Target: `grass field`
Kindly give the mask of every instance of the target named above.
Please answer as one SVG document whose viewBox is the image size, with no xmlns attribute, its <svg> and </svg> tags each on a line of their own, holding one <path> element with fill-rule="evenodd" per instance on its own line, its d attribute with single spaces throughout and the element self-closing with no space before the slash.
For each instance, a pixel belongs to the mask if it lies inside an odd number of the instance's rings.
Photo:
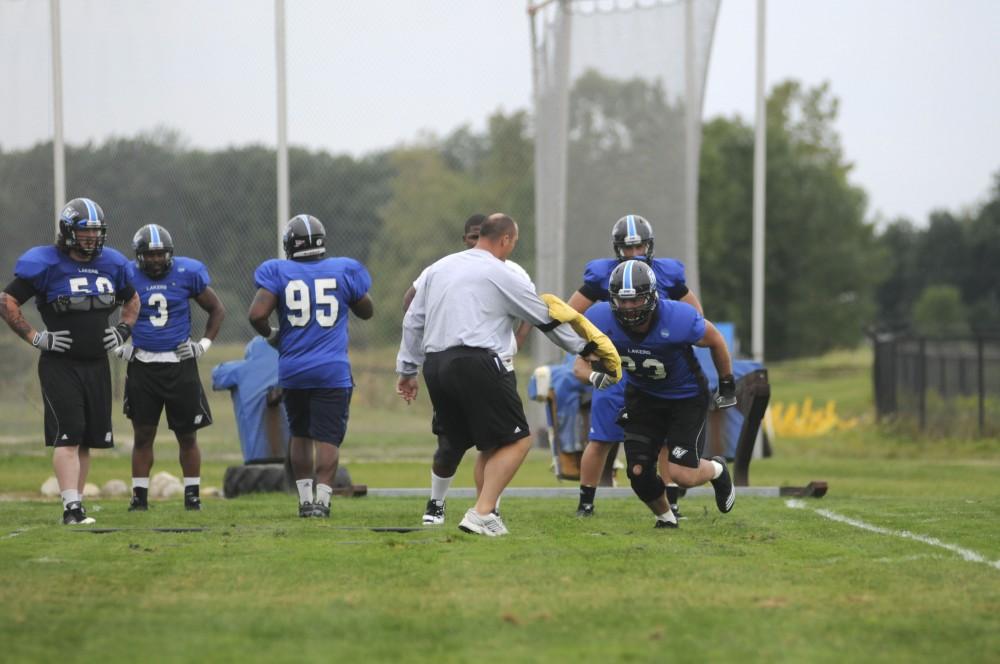
<svg viewBox="0 0 1000 664">
<path fill-rule="evenodd" d="M 99 535 L 55 525 L 60 507 L 37 497 L 38 486 L 50 473 L 50 461 L 37 444 L 11 434 L 0 453 L 0 615 L 2 661 L 279 661 L 357 658 L 363 661 L 875 661 L 1000 662 L 1000 440 L 911 440 L 871 423 L 869 358 L 861 352 L 769 367 L 775 400 L 838 399 L 838 413 L 863 417 L 861 427 L 822 438 L 775 440 L 775 457 L 755 461 L 750 473 L 752 485 L 802 484 L 815 478 L 830 482 L 827 497 L 805 501 L 741 497 L 731 515 L 720 515 L 710 497 L 687 498 L 681 505 L 688 516 L 677 531 L 653 530 L 650 514 L 635 499 L 598 499 L 597 516 L 586 521 L 572 518 L 576 499 L 506 498 L 503 508 L 512 536 L 493 540 L 461 534 L 455 526 L 472 500 L 452 499 L 445 527 L 407 532 L 374 532 L 371 527 L 417 525 L 425 499 L 335 498 L 330 521 L 296 519 L 294 498 L 283 494 L 207 500 L 203 513 L 186 514 L 178 501 L 156 503 L 148 514 L 128 514 L 125 499 L 90 501 L 99 526 L 122 530 Z M 432 444 L 421 405 L 411 412 L 389 401 L 377 407 L 355 407 L 344 453 L 355 481 L 371 486 L 426 486 Z M 221 483 L 222 470 L 239 455 L 234 441 L 206 436 L 205 483 Z M 555 486 L 544 450 L 533 450 L 514 485 Z M 128 456 L 121 450 L 96 458 L 91 476 L 96 483 L 128 476 Z M 174 445 L 162 440 L 156 469 L 178 473 Z M 471 485 L 469 464 L 462 467 L 456 486 Z M 204 529 L 199 532 L 152 532 L 152 527 Z"/>
</svg>

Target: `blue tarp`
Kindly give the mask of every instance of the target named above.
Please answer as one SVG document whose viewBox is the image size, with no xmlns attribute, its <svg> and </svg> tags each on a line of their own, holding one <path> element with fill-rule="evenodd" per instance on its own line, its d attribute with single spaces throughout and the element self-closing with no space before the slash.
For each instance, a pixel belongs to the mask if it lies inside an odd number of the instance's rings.
<svg viewBox="0 0 1000 664">
<path fill-rule="evenodd" d="M 212 369 L 213 389 L 218 391 L 229 389 L 232 397 L 243 456 L 245 462 L 274 457 L 269 444 L 265 420 L 267 392 L 278 385 L 278 352 L 261 337 L 257 336 L 246 345 L 245 359 L 220 364 Z M 279 418 L 282 429 L 282 440 L 286 446 L 289 434 L 283 403 L 279 404 L 280 411 Z"/>
</svg>

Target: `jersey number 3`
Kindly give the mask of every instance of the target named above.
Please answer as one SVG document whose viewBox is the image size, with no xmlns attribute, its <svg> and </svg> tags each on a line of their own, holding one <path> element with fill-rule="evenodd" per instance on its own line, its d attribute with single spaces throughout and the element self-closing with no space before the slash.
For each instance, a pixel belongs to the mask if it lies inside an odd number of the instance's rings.
<svg viewBox="0 0 1000 664">
<path fill-rule="evenodd" d="M 317 323 L 322 327 L 332 327 L 336 322 L 338 316 L 339 302 L 333 293 L 337 287 L 336 279 L 330 278 L 316 279 L 312 282 L 314 292 L 314 297 L 310 291 L 309 285 L 304 280 L 292 280 L 285 287 L 285 304 L 288 311 L 287 318 L 290 324 L 295 327 L 303 327 L 308 324 L 313 314 L 312 305 L 314 299 L 316 307 L 314 315 Z"/>
</svg>

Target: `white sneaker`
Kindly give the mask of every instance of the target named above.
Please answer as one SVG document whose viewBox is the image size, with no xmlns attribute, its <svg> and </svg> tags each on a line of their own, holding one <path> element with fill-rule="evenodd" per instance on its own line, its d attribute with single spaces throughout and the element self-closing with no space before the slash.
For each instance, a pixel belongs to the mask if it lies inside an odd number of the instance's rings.
<svg viewBox="0 0 1000 664">
<path fill-rule="evenodd" d="M 479 534 L 491 537 L 503 536 L 509 533 L 502 521 L 499 517 L 491 513 L 485 516 L 479 515 L 474 508 L 470 508 L 466 513 L 458 527 L 465 532 Z"/>
</svg>

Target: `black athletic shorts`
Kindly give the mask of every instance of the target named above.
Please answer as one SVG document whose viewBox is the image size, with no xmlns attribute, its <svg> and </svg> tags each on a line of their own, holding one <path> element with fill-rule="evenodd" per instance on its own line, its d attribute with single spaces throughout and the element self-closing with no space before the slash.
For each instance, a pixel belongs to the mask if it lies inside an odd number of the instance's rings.
<svg viewBox="0 0 1000 664">
<path fill-rule="evenodd" d="M 177 362 L 161 362 L 145 363 L 138 360 L 128 363 L 124 394 L 124 414 L 137 426 L 158 426 L 162 412 L 165 406 L 168 426 L 174 433 L 184 434 L 212 424 L 212 417 L 207 399 L 200 381 L 196 359 L 190 359 Z"/>
<path fill-rule="evenodd" d="M 47 352 L 41 354 L 38 365 L 38 371 L 44 407 L 44 433 L 46 446 L 82 446 L 96 448 L 113 448 L 112 422 L 111 418 L 112 394 L 109 364 L 107 357 L 88 360 L 62 357 L 57 353 Z"/>
<path fill-rule="evenodd" d="M 345 438 L 349 414 L 349 410 L 353 388 L 337 388 L 283 389 L 284 400 L 291 436 L 309 438 L 317 442 L 329 443 L 339 447 Z"/>
<path fill-rule="evenodd" d="M 630 385 L 626 385 L 625 396 L 625 407 L 619 420 L 625 432 L 625 440 L 648 441 L 655 459 L 662 444 L 667 444 L 670 451 L 670 462 L 690 468 L 697 468 L 699 464 L 699 439 L 704 428 L 708 409 L 708 392 L 686 399 L 664 399 L 641 392 Z"/>
<path fill-rule="evenodd" d="M 517 392 L 515 373 L 507 370 L 499 355 L 485 349 L 460 346 L 426 355 L 422 371 L 433 406 L 440 435 L 459 444 L 468 441 L 481 450 L 488 450 L 508 444 L 530 435 L 529 429 L 520 398 Z"/>
</svg>

